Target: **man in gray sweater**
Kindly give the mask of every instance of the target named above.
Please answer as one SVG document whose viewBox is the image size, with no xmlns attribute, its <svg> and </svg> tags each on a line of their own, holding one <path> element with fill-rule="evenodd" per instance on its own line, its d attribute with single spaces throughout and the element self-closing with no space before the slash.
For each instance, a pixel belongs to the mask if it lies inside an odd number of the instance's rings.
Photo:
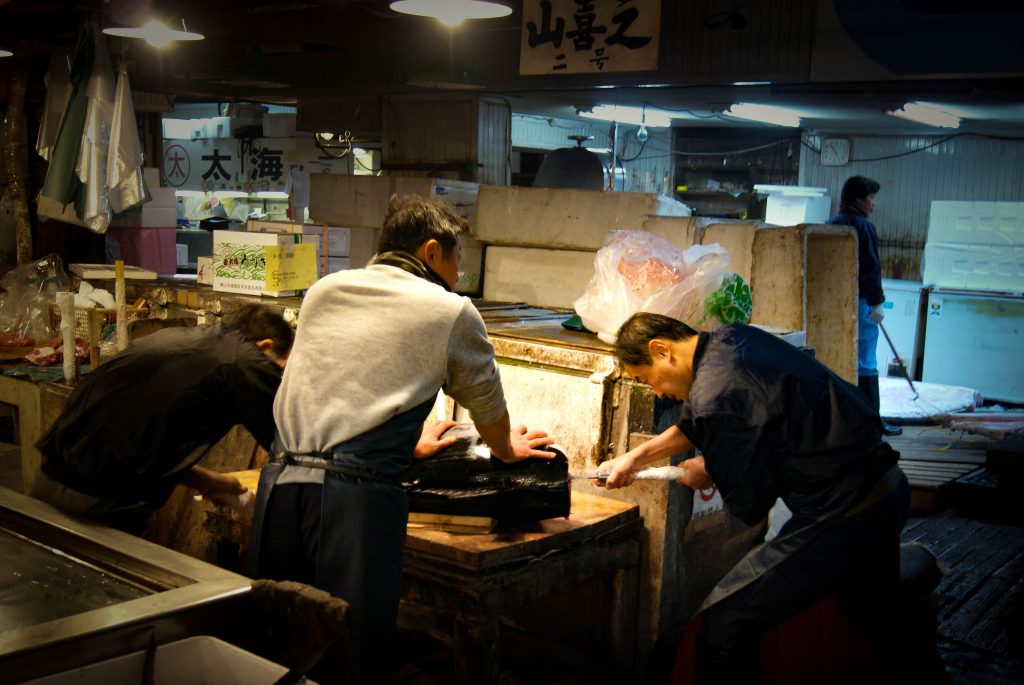
<svg viewBox="0 0 1024 685">
<path fill-rule="evenodd" d="M 469 225 L 442 203 L 414 197 L 393 197 L 378 240 L 378 254 L 367 268 L 334 273 L 318 281 L 304 297 L 295 343 L 273 408 L 278 434 L 272 461 L 261 474 L 251 552 L 257 576 L 306 582 L 349 601 L 352 630 L 366 670 L 382 663 L 397 615 L 408 504 L 400 479 L 416 452 L 432 442 L 429 438 L 417 448 L 423 425 L 440 388 L 466 408 L 493 457 L 509 463 L 530 457 L 551 458 L 553 453 L 538 449 L 553 442 L 544 432 L 511 427 L 493 351 L 482 318 L 470 300 L 453 292 L 461 253 L 458 237 Z"/>
</svg>

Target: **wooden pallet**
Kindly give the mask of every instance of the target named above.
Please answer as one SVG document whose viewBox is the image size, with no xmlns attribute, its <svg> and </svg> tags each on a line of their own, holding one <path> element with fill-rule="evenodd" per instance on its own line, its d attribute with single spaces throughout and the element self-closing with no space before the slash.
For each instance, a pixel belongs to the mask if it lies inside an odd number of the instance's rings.
<svg viewBox="0 0 1024 685">
<path fill-rule="evenodd" d="M 985 464 L 986 448 L 993 443 L 991 439 L 936 427 L 905 426 L 903 435 L 885 438 L 900 454 L 899 465 L 907 476 L 911 489 L 911 509 L 916 512 L 932 512 L 939 508 L 940 492 L 953 481 Z"/>
</svg>

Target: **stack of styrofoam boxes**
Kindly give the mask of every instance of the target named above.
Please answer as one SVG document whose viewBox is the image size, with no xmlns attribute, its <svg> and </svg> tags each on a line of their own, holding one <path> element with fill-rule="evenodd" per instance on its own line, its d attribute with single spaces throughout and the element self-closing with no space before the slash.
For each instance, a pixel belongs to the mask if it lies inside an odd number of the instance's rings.
<svg viewBox="0 0 1024 685">
<path fill-rule="evenodd" d="M 488 300 L 527 303 L 540 306 L 572 308 L 574 302 L 584 291 L 593 274 L 596 251 L 602 247 L 609 232 L 618 229 L 644 230 L 660 236 L 682 250 L 694 244 L 695 223 L 687 206 L 672 199 L 652 193 L 610 192 L 569 189 L 548 189 L 500 186 L 484 186 L 479 189 L 475 237 L 486 246 L 483 297 Z"/>
<path fill-rule="evenodd" d="M 932 201 L 931 206 L 928 235 L 924 251 L 922 275 L 924 284 L 944 288 L 1009 292 L 1024 292 L 1024 203 L 1006 202 Z"/>
<path fill-rule="evenodd" d="M 317 254 L 317 278 L 337 271 L 349 269 L 351 265 L 349 257 L 350 233 L 349 228 L 327 226 L 319 224 L 309 224 L 275 221 L 249 220 L 247 230 L 252 232 L 300 234 L 302 242 L 315 242 Z"/>
<path fill-rule="evenodd" d="M 394 194 L 409 194 L 443 199 L 459 215 L 473 223 L 479 186 L 475 183 L 436 178 L 391 176 L 370 176 L 339 174 L 310 174 L 310 215 L 313 220 L 348 228 L 348 253 L 350 266 L 356 268 L 364 267 L 375 253 L 378 235 L 388 208 L 390 197 Z M 462 256 L 456 292 L 473 295 L 479 294 L 483 253 L 482 245 L 475 240 L 475 228 L 472 235 L 461 237 Z"/>
<path fill-rule="evenodd" d="M 144 168 L 144 178 L 152 200 L 137 208 L 116 216 L 111 222 L 107 233 L 119 246 L 120 258 L 127 263 L 162 274 L 176 274 L 178 262 L 176 246 L 177 207 L 174 187 L 160 187 L 159 168 Z"/>
</svg>

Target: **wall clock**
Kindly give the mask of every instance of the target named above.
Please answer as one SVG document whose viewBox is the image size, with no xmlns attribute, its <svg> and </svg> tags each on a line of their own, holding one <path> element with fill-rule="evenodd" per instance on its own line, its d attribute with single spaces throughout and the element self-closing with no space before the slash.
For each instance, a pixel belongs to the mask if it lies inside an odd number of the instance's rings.
<svg viewBox="0 0 1024 685">
<path fill-rule="evenodd" d="M 821 164 L 824 166 L 839 166 L 847 164 L 850 160 L 850 140 L 846 138 L 823 138 L 821 145 Z"/>
</svg>

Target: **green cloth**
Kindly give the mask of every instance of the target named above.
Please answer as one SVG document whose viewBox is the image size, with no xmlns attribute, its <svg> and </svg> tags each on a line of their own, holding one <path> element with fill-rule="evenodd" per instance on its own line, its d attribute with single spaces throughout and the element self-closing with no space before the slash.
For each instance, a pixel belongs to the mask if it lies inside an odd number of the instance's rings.
<svg viewBox="0 0 1024 685">
<path fill-rule="evenodd" d="M 23 366 L 6 369 L 2 373 L 7 376 L 28 378 L 37 382 L 60 382 L 64 381 L 63 364 L 56 364 L 54 365 L 39 366 L 33 365 Z M 89 364 L 83 363 L 80 367 L 80 375 L 83 376 L 91 372 L 92 368 Z"/>
<path fill-rule="evenodd" d="M 84 127 L 88 104 L 86 90 L 91 72 L 94 54 L 94 37 L 91 29 L 86 29 L 81 35 L 78 48 L 72 65 L 70 78 L 72 91 L 54 146 L 41 194 L 64 205 L 75 200 L 78 211 L 82 200 L 82 184 L 75 171 Z M 76 211 L 80 218 L 82 212 Z"/>
</svg>

